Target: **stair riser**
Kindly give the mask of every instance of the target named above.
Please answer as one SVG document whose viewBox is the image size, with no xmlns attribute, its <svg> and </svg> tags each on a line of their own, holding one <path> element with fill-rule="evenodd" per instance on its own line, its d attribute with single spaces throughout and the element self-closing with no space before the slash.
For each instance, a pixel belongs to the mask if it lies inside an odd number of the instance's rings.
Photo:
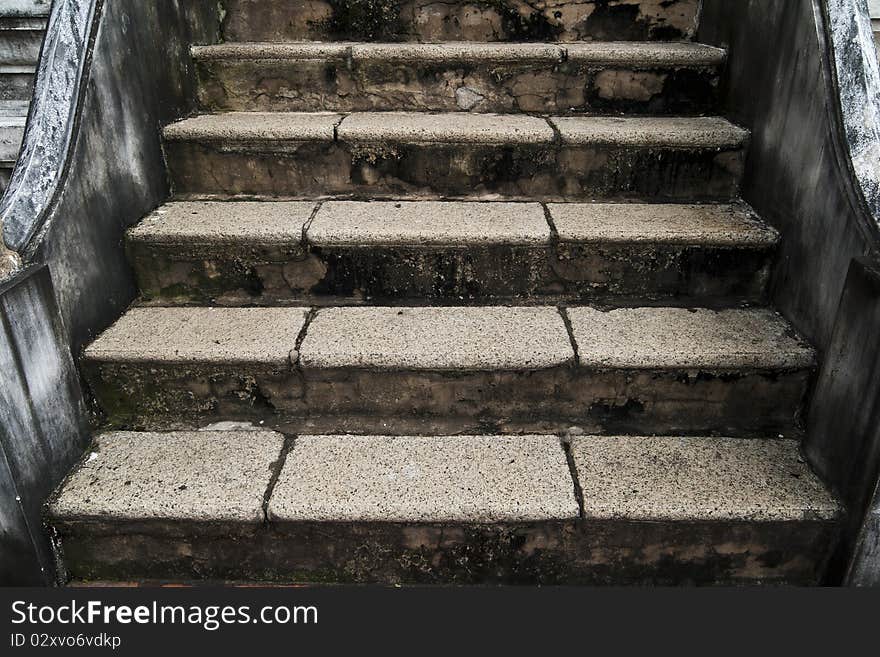
<svg viewBox="0 0 880 657">
<path fill-rule="evenodd" d="M 545 9 L 537 9 L 524 0 L 500 0 L 437 2 L 429 0 L 271 0 L 227 0 L 223 31 L 227 41 L 337 40 L 342 41 L 572 41 L 586 39 L 618 40 L 687 39 L 694 35 L 699 0 L 638 0 L 621 4 L 600 0 L 586 0 L 580 3 L 550 2 Z"/>
<path fill-rule="evenodd" d="M 451 426 L 480 426 L 498 433 L 543 430 L 564 431 L 573 424 L 595 433 L 618 432 L 628 434 L 723 432 L 728 435 L 792 435 L 798 429 L 798 416 L 810 376 L 806 371 L 776 372 L 732 371 L 724 374 L 671 369 L 659 371 L 601 370 L 569 367 L 531 372 L 490 372 L 468 371 L 434 372 L 381 371 L 357 369 L 290 369 L 252 364 L 244 365 L 86 363 L 86 374 L 111 426 L 154 429 L 196 427 L 227 420 L 255 421 L 294 431 L 316 426 L 323 432 L 344 432 L 352 429 L 349 423 L 360 417 L 379 419 L 382 433 L 406 434 L 418 418 L 423 429 L 439 433 Z"/>
<path fill-rule="evenodd" d="M 426 196 L 469 198 L 495 193 L 514 198 L 526 196 L 551 200 L 589 200 L 599 198 L 702 200 L 730 200 L 736 197 L 744 159 L 744 150 L 691 149 L 648 147 L 558 145 L 412 144 L 351 144 L 340 142 L 263 143 L 221 146 L 181 141 L 167 142 L 166 153 L 176 194 L 273 195 L 298 197 L 342 195 L 376 199 L 419 194 Z"/>
<path fill-rule="evenodd" d="M 197 525 L 182 527 L 106 525 L 87 522 L 57 527 L 69 576 L 79 580 L 200 579 L 345 583 L 417 584 L 462 583 L 559 584 L 707 584 L 766 583 L 817 584 L 834 533 L 831 522 L 772 522 L 648 523 L 589 520 L 521 525 L 470 525 L 351 523 L 307 523 L 204 530 Z"/>
<path fill-rule="evenodd" d="M 5 64 L 34 64 L 38 61 L 44 34 L 42 30 L 0 30 L 0 60 Z"/>
<path fill-rule="evenodd" d="M 0 76 L 0 101 L 14 100 L 30 100 L 33 92 L 34 73 L 2 73 Z"/>
<path fill-rule="evenodd" d="M 373 245 L 358 247 L 298 247 L 281 248 L 220 245 L 195 249 L 186 244 L 167 245 L 130 242 L 127 248 L 144 298 L 163 302 L 236 305 L 269 304 L 297 302 L 322 305 L 344 302 L 401 302 L 426 299 L 446 303 L 488 299 L 585 301 L 626 299 L 635 302 L 669 297 L 674 304 L 694 302 L 715 304 L 762 300 L 773 249 L 699 246 L 561 244 L 525 246 L 412 247 Z"/>
<path fill-rule="evenodd" d="M 553 61 L 515 62 L 452 62 L 448 63 L 360 61 L 334 60 L 204 62 L 199 67 L 201 76 L 200 101 L 207 110 L 280 111 L 429 111 L 526 112 L 562 115 L 583 112 L 702 114 L 711 110 L 717 97 L 717 71 L 709 68 L 614 67 Z"/>
</svg>

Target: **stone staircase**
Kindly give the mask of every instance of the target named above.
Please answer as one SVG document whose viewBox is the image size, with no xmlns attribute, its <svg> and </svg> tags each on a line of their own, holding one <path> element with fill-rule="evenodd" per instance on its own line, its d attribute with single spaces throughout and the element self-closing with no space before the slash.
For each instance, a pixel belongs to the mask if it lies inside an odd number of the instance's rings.
<svg viewBox="0 0 880 657">
<path fill-rule="evenodd" d="M 128 233 L 127 249 L 142 290 L 142 299 L 85 351 L 81 366 L 106 416 L 106 429 L 47 505 L 48 520 L 67 576 L 76 580 L 187 580 L 456 583 L 475 582 L 662 584 L 820 581 L 843 511 L 799 454 L 800 420 L 815 365 L 815 353 L 765 301 L 765 289 L 778 235 L 737 198 L 749 134 L 712 113 L 725 52 L 692 42 L 698 1 L 550 3 L 235 1 L 225 2 L 224 44 L 194 47 L 204 113 L 166 127 L 163 138 L 175 197 Z"/>
<path fill-rule="evenodd" d="M 49 0 L 18 0 L 0 8 L 0 196 L 5 191 L 19 152 L 27 119 L 36 68 L 45 31 L 49 9 Z"/>
</svg>

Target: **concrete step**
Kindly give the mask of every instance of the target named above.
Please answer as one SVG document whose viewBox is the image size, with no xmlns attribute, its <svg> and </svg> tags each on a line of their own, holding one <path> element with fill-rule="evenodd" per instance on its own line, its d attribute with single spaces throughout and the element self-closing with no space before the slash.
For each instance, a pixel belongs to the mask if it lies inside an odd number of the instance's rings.
<svg viewBox="0 0 880 657">
<path fill-rule="evenodd" d="M 286 438 L 269 431 L 206 431 L 159 434 L 122 432 L 102 435 L 50 501 L 47 515 L 70 577 L 80 580 L 193 579 L 278 580 L 291 582 L 629 584 L 816 583 L 829 552 L 841 509 L 800 457 L 796 442 L 720 438 L 576 437 L 567 446 L 555 435 L 400 436 L 306 435 Z"/>
<path fill-rule="evenodd" d="M 557 431 L 576 425 L 587 431 L 635 433 L 704 433 L 791 435 L 798 431 L 801 405 L 814 365 L 814 353 L 776 313 L 761 309 L 708 310 L 646 307 L 603 311 L 589 307 L 387 307 L 277 308 L 138 307 L 132 309 L 86 349 L 82 367 L 112 426 L 140 428 L 176 428 L 220 421 L 252 421 L 297 432 L 420 433 Z"/>
<path fill-rule="evenodd" d="M 0 64 L 9 65 L 17 64 L 35 66 L 38 60 L 48 20 L 44 17 L 6 16 L 0 15 Z"/>
<path fill-rule="evenodd" d="M 358 0 L 226 0 L 223 33 L 226 41 L 278 41 L 301 40 L 334 41 L 542 41 L 688 39 L 695 33 L 699 0 L 629 0 L 625 3 L 610 3 L 605 0 L 586 0 L 575 3 L 559 1 L 538 4 L 520 0 L 452 0 L 441 3 L 430 0 L 401 0 L 369 3 Z"/>
<path fill-rule="evenodd" d="M 631 303 L 670 298 L 675 303 L 724 303 L 761 300 L 778 234 L 763 223 L 744 205 L 555 204 L 495 202 L 453 202 L 400 200 L 383 202 L 328 201 L 256 202 L 174 202 L 160 208 L 128 233 L 127 248 L 144 298 L 153 302 L 243 305 L 301 302 L 321 304 L 429 300 L 457 303 L 472 300 L 627 300 Z"/>
<path fill-rule="evenodd" d="M 606 112 L 698 114 L 711 111 L 715 105 L 718 83 L 718 70 L 726 55 L 721 49 L 690 43 L 637 42 L 561 44 L 543 43 L 483 43 L 465 42 L 434 44 L 402 43 L 310 43 L 227 43 L 193 48 L 193 55 L 200 71 L 200 101 L 206 110 L 281 111 L 443 111 L 565 113 Z"/>
<path fill-rule="evenodd" d="M 561 200 L 579 200 L 610 197 L 701 200 L 729 200 L 737 195 L 748 132 L 718 117 L 665 118 L 553 117 L 548 119 L 522 115 L 387 112 L 342 114 L 326 113 L 231 113 L 199 116 L 170 125 L 164 131 L 167 158 L 175 191 L 179 194 L 254 194 L 305 197 L 348 194 L 373 199 L 407 195 L 473 197 L 488 194 Z"/>
<path fill-rule="evenodd" d="M 31 64 L 29 65 L 0 65 L 0 101 L 30 101 L 33 92 L 33 88 L 35 73 L 35 66 Z"/>
</svg>

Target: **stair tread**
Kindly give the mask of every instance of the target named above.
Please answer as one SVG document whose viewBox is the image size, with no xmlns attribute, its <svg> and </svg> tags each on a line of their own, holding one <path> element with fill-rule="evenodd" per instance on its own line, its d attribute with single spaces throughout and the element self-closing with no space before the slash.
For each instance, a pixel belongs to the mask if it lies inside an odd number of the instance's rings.
<svg viewBox="0 0 880 657">
<path fill-rule="evenodd" d="M 92 361 L 170 362 L 183 363 L 200 362 L 234 364 L 239 363 L 288 364 L 289 355 L 305 322 L 307 310 L 302 308 L 279 307 L 271 308 L 221 308 L 190 307 L 186 308 L 132 308 L 86 349 L 86 357 Z"/>
<path fill-rule="evenodd" d="M 792 332 L 791 326 L 775 312 L 765 309 L 724 309 L 720 310 L 681 308 L 623 308 L 604 311 L 588 307 L 567 308 L 575 341 L 579 346 L 579 358 L 582 365 L 599 368 L 619 368 L 646 369 L 675 367 L 709 369 L 761 368 L 790 370 L 811 368 L 814 363 L 814 350 Z"/>
<path fill-rule="evenodd" d="M 670 66 L 717 66 L 725 60 L 725 50 L 697 43 L 648 42 L 526 43 L 461 41 L 436 43 L 398 42 L 387 43 L 369 42 L 234 42 L 205 46 L 197 46 L 192 49 L 193 58 L 202 61 L 268 61 L 337 58 L 350 58 L 354 60 L 377 60 L 385 62 L 408 61 L 522 61 L 527 62 L 568 60 L 583 63 L 632 65 L 643 64 Z"/>
<path fill-rule="evenodd" d="M 308 329 L 300 350 L 300 365 L 305 368 L 373 368 L 397 370 L 534 370 L 559 366 L 573 361 L 574 355 L 564 323 L 556 308 L 548 307 L 430 307 L 408 308 L 370 307 L 328 308 L 319 310 Z"/>
<path fill-rule="evenodd" d="M 568 365 L 575 357 L 562 315 L 553 307 L 458 306 L 408 307 L 365 306 L 321 308 L 306 329 L 298 354 L 298 366 L 305 369 L 364 368 L 403 371 L 490 371 L 531 370 Z M 796 370 L 812 368 L 815 354 L 776 313 L 763 309 L 696 310 L 677 308 L 636 308 L 602 311 L 587 306 L 566 309 L 582 367 L 596 368 L 655 369 L 661 368 L 729 370 L 742 368 Z M 132 309 L 85 350 L 87 360 L 97 362 L 146 362 L 267 363 L 285 365 L 296 347 L 306 315 L 305 308 L 267 308 L 141 307 Z"/>
<path fill-rule="evenodd" d="M 147 519 L 157 520 L 220 521 L 244 523 L 259 523 L 263 521 L 263 498 L 271 477 L 271 464 L 278 460 L 284 441 L 283 435 L 268 431 L 193 431 L 165 433 L 116 432 L 100 435 L 50 503 L 50 514 L 56 518 L 122 520 Z"/>
<path fill-rule="evenodd" d="M 572 475 L 557 435 L 495 436 L 368 436 L 332 435 L 295 437 L 275 486 L 269 492 L 272 469 L 282 451 L 283 437 L 273 432 L 236 430 L 156 433 L 119 432 L 102 435 L 50 502 L 49 513 L 56 521 L 160 521 L 261 523 L 265 496 L 270 522 L 399 523 L 481 523 L 577 521 L 579 512 Z M 831 521 L 839 517 L 840 506 L 800 457 L 796 441 L 692 437 L 579 436 L 572 440 L 571 451 L 584 502 L 584 521 L 763 522 Z"/>
<path fill-rule="evenodd" d="M 365 142 L 517 144 L 551 144 L 555 139 L 554 125 L 564 143 L 579 145 L 601 144 L 621 146 L 663 146 L 683 148 L 738 148 L 744 145 L 749 133 L 720 117 L 608 117 L 598 116 L 541 118 L 522 114 L 485 114 L 402 112 L 309 113 L 297 112 L 229 112 L 220 114 L 205 114 L 170 125 L 164 130 L 165 138 L 172 141 L 247 141 L 260 142 L 280 140 L 297 141 L 339 141 L 352 143 Z"/>
<path fill-rule="evenodd" d="M 305 236 L 308 242 L 317 246 L 398 245 L 423 246 L 477 244 L 547 244 L 552 236 L 540 202 L 486 202 L 407 200 L 388 201 L 182 201 L 165 204 L 128 232 L 129 240 L 154 244 L 213 244 L 223 246 L 234 243 L 257 244 L 296 244 Z M 741 204 L 700 205 L 619 203 L 551 203 L 546 206 L 561 241 L 591 243 L 643 243 L 727 246 L 773 246 L 778 240 L 778 232 L 760 221 L 748 207 Z"/>
<path fill-rule="evenodd" d="M 765 521 L 832 520 L 840 514 L 840 507 L 800 455 L 797 441 L 698 437 L 641 437 L 585 436 L 572 439 L 571 452 L 582 492 L 586 519 L 618 519 L 652 521 L 711 521 L 734 520 Z"/>
<path fill-rule="evenodd" d="M 303 436 L 296 438 L 268 505 L 269 519 L 280 521 L 397 522 L 518 522 L 577 519 L 579 511 L 565 454 L 556 435 L 504 436 Z"/>
</svg>

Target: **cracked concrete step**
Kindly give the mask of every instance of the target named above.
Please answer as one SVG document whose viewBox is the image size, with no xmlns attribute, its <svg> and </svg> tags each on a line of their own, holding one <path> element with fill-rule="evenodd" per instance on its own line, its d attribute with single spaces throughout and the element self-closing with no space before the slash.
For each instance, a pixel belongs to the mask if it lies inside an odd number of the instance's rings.
<svg viewBox="0 0 880 657">
<path fill-rule="evenodd" d="M 310 312 L 302 308 L 134 307 L 84 351 L 83 369 L 112 426 L 148 428 L 198 426 L 217 421 L 246 420 L 325 433 L 352 431 L 382 433 L 477 431 L 491 427 L 493 432 L 556 431 L 575 425 L 588 431 L 650 433 L 703 432 L 791 436 L 798 431 L 801 406 L 814 364 L 814 353 L 776 313 L 762 309 L 707 310 L 672 308 L 636 308 L 602 311 L 588 307 L 491 307 L 332 307 Z"/>
<path fill-rule="evenodd" d="M 353 435 L 303 435 L 285 441 L 279 433 L 240 430 L 166 433 L 114 433 L 102 435 L 48 503 L 48 517 L 70 577 L 88 580 L 157 578 L 409 583 L 495 582 L 645 584 L 776 582 L 815 583 L 829 552 L 841 508 L 801 458 L 796 442 L 722 438 L 575 436 L 567 450 L 556 435 L 375 436 Z"/>
<path fill-rule="evenodd" d="M 417 201 L 398 200 L 383 202 L 328 201 L 258 202 L 173 202 L 158 209 L 127 234 L 127 248 L 144 299 L 165 303 L 220 303 L 226 306 L 299 302 L 318 303 L 438 300 L 455 303 L 467 300 L 614 299 L 669 299 L 675 303 L 720 303 L 761 300 L 778 236 L 745 205 L 551 204 L 545 209 L 540 203 Z"/>
<path fill-rule="evenodd" d="M 404 0 L 376 3 L 367 9 L 356 0 L 228 0 L 224 4 L 223 33 L 227 41 L 279 41 L 302 40 L 331 41 L 537 41 L 620 40 L 686 40 L 692 38 L 696 29 L 699 0 L 631 0 L 624 3 L 609 3 L 605 0 L 587 0 L 575 3 L 564 0 L 552 0 L 540 4 L 523 0 L 453 0 L 440 3 L 433 0 Z"/>
<path fill-rule="evenodd" d="M 537 117 L 522 115 L 392 112 L 342 114 L 233 112 L 195 117 L 167 126 L 164 132 L 166 153 L 175 193 L 185 195 L 275 195 L 304 198 L 325 195 L 355 195 L 374 199 L 412 195 L 474 198 L 488 194 L 561 200 L 584 200 L 613 197 L 639 199 L 728 200 L 736 197 L 749 133 L 719 117 L 626 117 Z"/>
<path fill-rule="evenodd" d="M 722 49 L 697 44 L 642 42 L 560 44 L 544 43 L 344 43 L 230 43 L 192 48 L 200 75 L 199 98 L 206 110 L 281 111 L 435 111 L 524 112 L 559 114 L 591 112 L 701 114 L 713 110 L 717 96 L 718 70 L 726 55 Z"/>
</svg>

